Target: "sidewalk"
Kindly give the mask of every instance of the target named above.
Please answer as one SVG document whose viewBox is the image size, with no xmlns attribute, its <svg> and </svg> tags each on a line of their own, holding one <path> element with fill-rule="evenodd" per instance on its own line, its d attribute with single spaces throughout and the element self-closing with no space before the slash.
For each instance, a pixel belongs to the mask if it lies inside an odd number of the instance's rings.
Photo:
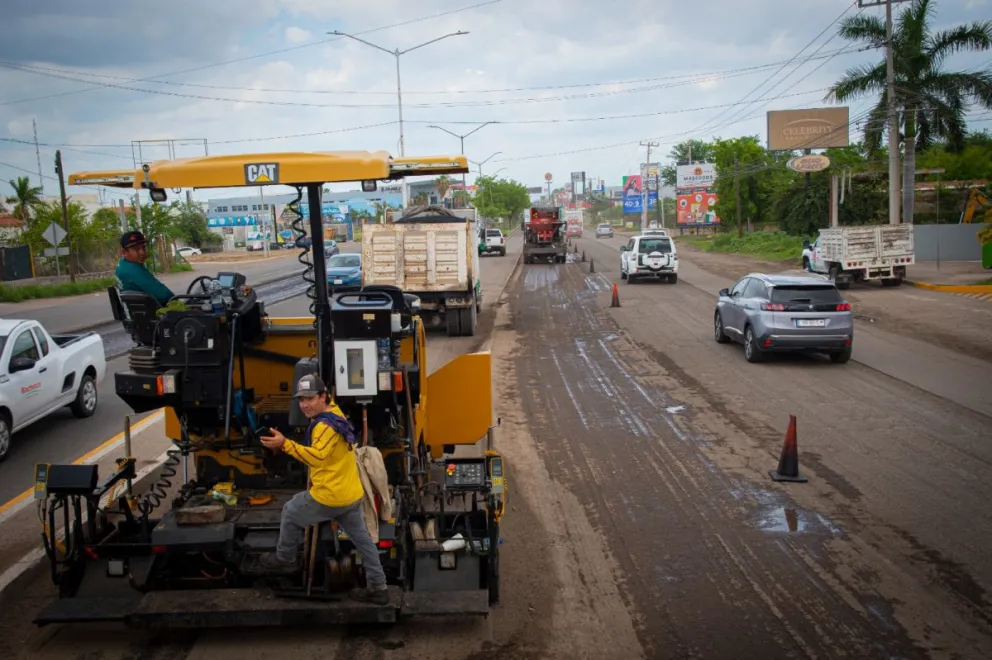
<svg viewBox="0 0 992 660">
<path fill-rule="evenodd" d="M 987 270 L 983 268 L 980 261 L 940 261 L 920 261 L 907 268 L 907 281 L 918 284 L 965 286 L 974 285 L 987 282 L 992 279 L 992 270 Z"/>
<path fill-rule="evenodd" d="M 95 293 L 69 297 L 28 300 L 20 303 L 0 303 L 0 318 L 29 318 L 39 321 L 51 334 L 71 333 L 114 321 L 106 291 L 100 291 Z M 159 279 L 175 293 L 183 293 L 194 279 L 202 275 L 214 275 L 219 271 L 229 270 L 244 273 L 249 285 L 256 286 L 288 277 L 303 269 L 296 259 L 287 254 L 283 257 L 247 261 L 213 262 L 200 262 L 193 264 L 194 271 L 162 275 Z"/>
</svg>

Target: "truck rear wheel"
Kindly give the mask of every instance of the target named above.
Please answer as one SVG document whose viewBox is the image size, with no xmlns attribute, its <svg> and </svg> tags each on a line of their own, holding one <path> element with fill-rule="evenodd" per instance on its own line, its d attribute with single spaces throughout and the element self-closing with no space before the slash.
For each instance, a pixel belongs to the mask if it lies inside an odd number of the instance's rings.
<svg viewBox="0 0 992 660">
<path fill-rule="evenodd" d="M 76 417 L 83 418 L 89 417 L 93 415 L 96 409 L 98 401 L 98 396 L 96 383 L 93 377 L 89 375 L 84 375 L 80 383 L 76 399 L 69 405 L 72 412 Z"/>
<path fill-rule="evenodd" d="M 462 336 L 475 336 L 477 327 L 477 312 L 474 305 L 468 308 L 460 310 L 459 313 L 461 317 L 460 322 L 460 327 Z"/>
<path fill-rule="evenodd" d="M 445 316 L 447 327 L 447 336 L 452 337 L 461 336 L 461 310 L 457 309 L 447 309 Z"/>
</svg>

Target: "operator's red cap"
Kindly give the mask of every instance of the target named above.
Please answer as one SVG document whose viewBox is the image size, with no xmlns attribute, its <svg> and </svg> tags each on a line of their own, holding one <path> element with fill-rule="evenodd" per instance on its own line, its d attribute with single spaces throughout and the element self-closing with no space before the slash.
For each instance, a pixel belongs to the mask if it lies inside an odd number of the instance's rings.
<svg viewBox="0 0 992 660">
<path fill-rule="evenodd" d="M 123 234 L 120 239 L 120 244 L 123 249 L 126 249 L 140 245 L 146 244 L 147 242 L 145 237 L 141 231 L 131 231 Z"/>
</svg>

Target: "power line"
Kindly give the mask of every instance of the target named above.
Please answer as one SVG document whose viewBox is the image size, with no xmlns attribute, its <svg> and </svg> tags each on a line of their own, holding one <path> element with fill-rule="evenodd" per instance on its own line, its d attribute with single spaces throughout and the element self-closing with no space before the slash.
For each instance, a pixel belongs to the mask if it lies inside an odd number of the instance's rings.
<svg viewBox="0 0 992 660">
<path fill-rule="evenodd" d="M 340 36 L 316 41 L 308 44 L 303 44 L 235 59 L 228 60 L 161 74 L 140 79 L 141 82 L 155 81 L 161 78 L 204 70 L 257 59 L 316 46 L 340 40 Z M 489 0 L 473 5 L 437 13 L 422 17 L 354 33 L 358 35 L 369 34 L 455 14 L 502 2 L 504 0 Z M 61 97 L 95 90 L 105 86 L 97 86 L 38 97 L 12 101 L 0 102 L 0 105 L 16 104 Z"/>
<path fill-rule="evenodd" d="M 685 80 L 687 84 L 749 75 L 783 63 L 777 62 L 725 70 L 658 77 L 540 86 L 459 90 L 437 90 L 404 92 L 405 95 L 421 95 L 430 96 L 476 94 L 489 94 L 528 91 L 541 91 L 649 83 Z M 291 94 L 393 96 L 396 92 L 386 91 L 246 87 L 202 84 L 173 81 L 166 81 L 91 73 L 77 70 L 29 65 L 13 62 L 0 62 L 2 66 L 40 75 L 47 73 L 64 74 L 68 76 L 83 76 L 130 83 L 146 82 L 156 84 L 212 90 Z M 846 47 L 831 51 L 813 59 L 820 59 L 867 50 L 872 47 Z M 651 86 L 635 91 L 646 91 L 656 89 Z M 18 103 L 14 101 L 1 103 Z"/>
</svg>

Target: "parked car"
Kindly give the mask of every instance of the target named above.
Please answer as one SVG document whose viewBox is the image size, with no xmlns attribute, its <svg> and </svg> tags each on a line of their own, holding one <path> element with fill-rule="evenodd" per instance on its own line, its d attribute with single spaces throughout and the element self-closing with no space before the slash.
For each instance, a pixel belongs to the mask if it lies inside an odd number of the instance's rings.
<svg viewBox="0 0 992 660">
<path fill-rule="evenodd" d="M 745 358 L 750 362 L 761 362 L 769 353 L 784 352 L 826 353 L 834 363 L 847 363 L 851 357 L 853 345 L 853 316 L 850 304 L 844 300 L 837 288 L 829 279 L 816 275 L 772 275 L 753 273 L 742 278 L 730 289 L 720 290 L 714 317 L 714 338 L 719 343 L 738 342 L 744 345 Z"/>
<path fill-rule="evenodd" d="M 98 386 L 107 371 L 103 338 L 92 332 L 79 335 L 50 335 L 41 324 L 34 320 L 12 319 L 0 319 L 0 460 L 4 459 L 9 451 L 13 434 L 59 409 L 68 406 L 77 417 L 84 418 L 94 414 L 98 401 Z"/>
<path fill-rule="evenodd" d="M 676 247 L 674 241 L 669 237 L 639 235 L 632 237 L 625 246 L 621 246 L 620 259 L 620 278 L 631 284 L 643 277 L 662 278 L 671 283 L 676 283 L 678 278 L 678 260 Z"/>
<path fill-rule="evenodd" d="M 597 226 L 595 234 L 596 238 L 614 238 L 614 230 L 611 224 L 607 223 L 602 223 Z"/>
<path fill-rule="evenodd" d="M 480 254 L 488 254 L 495 253 L 501 256 L 506 256 L 506 251 L 505 238 L 500 229 L 496 228 L 489 228 L 485 230 L 484 241 L 480 242 Z"/>
<path fill-rule="evenodd" d="M 177 249 L 178 254 L 185 259 L 191 256 L 197 256 L 202 254 L 201 250 L 194 247 L 186 246 Z"/>
<path fill-rule="evenodd" d="M 328 259 L 326 267 L 328 287 L 333 292 L 362 289 L 362 258 L 360 253 L 340 253 L 332 256 Z"/>
</svg>

